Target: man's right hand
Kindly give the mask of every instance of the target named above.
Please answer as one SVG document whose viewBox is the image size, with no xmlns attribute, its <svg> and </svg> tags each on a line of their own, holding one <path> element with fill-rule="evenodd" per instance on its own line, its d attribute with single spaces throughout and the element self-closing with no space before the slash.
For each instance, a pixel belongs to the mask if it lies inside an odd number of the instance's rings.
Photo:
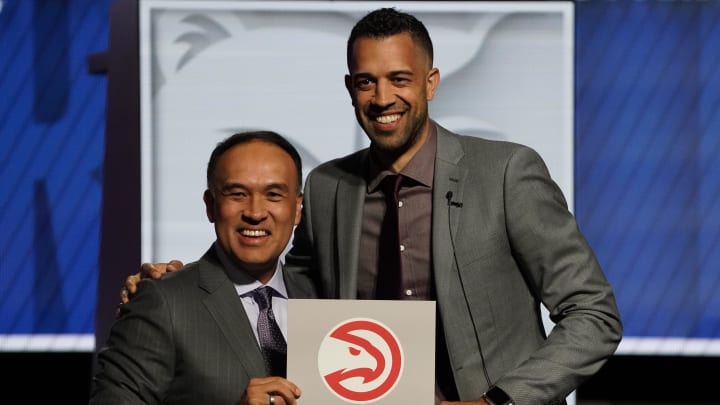
<svg viewBox="0 0 720 405">
<path fill-rule="evenodd" d="M 136 292 L 138 282 L 143 278 L 148 278 L 159 279 L 164 273 L 175 271 L 183 267 L 183 263 L 178 260 L 172 260 L 167 263 L 144 263 L 141 265 L 141 269 L 138 273 L 128 276 L 123 287 L 120 292 L 121 303 L 124 304 L 128 302 L 133 294 Z"/>
<path fill-rule="evenodd" d="M 284 378 L 280 377 L 258 377 L 250 379 L 242 398 L 235 405 L 296 405 L 301 393 L 300 389 L 295 384 Z"/>
</svg>

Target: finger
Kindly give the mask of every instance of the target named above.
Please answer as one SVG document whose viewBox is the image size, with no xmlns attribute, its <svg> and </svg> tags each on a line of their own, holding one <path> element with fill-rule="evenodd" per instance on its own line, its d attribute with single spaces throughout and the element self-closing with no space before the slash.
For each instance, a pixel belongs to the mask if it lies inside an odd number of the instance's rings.
<svg viewBox="0 0 720 405">
<path fill-rule="evenodd" d="M 273 388 L 270 394 L 274 396 L 274 405 L 296 405 L 296 400 L 300 397 L 301 393 L 299 388 L 294 384 L 288 380 L 282 378 L 275 384 L 273 384 Z"/>
<path fill-rule="evenodd" d="M 165 271 L 167 264 L 165 263 L 144 263 L 141 265 L 141 269 L 138 274 L 143 278 L 148 277 L 155 279 L 160 278 Z"/>
<path fill-rule="evenodd" d="M 120 300 L 121 304 L 126 304 L 129 300 L 129 292 L 127 288 L 126 287 L 122 287 L 120 291 Z"/>
<path fill-rule="evenodd" d="M 152 263 L 154 264 L 150 264 L 150 269 L 149 276 L 154 279 L 159 279 L 167 270 L 167 263 Z"/>
<path fill-rule="evenodd" d="M 281 392 L 273 396 L 273 400 L 271 403 L 274 405 L 296 405 L 296 397 L 293 395 L 287 395 L 287 393 L 283 393 Z"/>
<path fill-rule="evenodd" d="M 167 264 L 166 271 L 171 272 L 178 270 L 182 267 L 183 267 L 183 263 L 181 261 L 177 260 L 172 260 Z"/>
<path fill-rule="evenodd" d="M 286 405 L 286 404 L 283 397 L 279 395 L 276 395 L 270 394 L 269 399 L 269 404 L 272 405 Z"/>
<path fill-rule="evenodd" d="M 136 292 L 137 288 L 137 284 L 140 280 L 141 277 L 139 273 L 138 274 L 134 274 L 127 277 L 125 283 L 125 288 L 127 289 L 128 293 L 128 297 Z"/>
<path fill-rule="evenodd" d="M 276 405 L 296 405 L 296 399 L 300 396 L 301 392 L 295 384 L 286 379 L 279 377 L 262 377 L 260 378 L 254 378 L 250 380 L 245 392 L 249 403 L 251 404 L 268 405 L 270 398 L 272 394 Z"/>
<path fill-rule="evenodd" d="M 256 403 L 260 405 L 296 405 L 296 401 L 294 396 L 289 394 L 285 391 L 274 391 L 267 393 L 262 393 L 258 396 L 254 398 L 250 403 L 252 404 Z"/>
</svg>

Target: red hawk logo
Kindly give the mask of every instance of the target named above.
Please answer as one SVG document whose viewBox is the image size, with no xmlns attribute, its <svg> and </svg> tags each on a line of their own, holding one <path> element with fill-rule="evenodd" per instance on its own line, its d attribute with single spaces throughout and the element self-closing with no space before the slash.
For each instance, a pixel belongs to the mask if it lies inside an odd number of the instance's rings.
<svg viewBox="0 0 720 405">
<path fill-rule="evenodd" d="M 403 356 L 400 343 L 392 331 L 380 322 L 370 319 L 352 319 L 343 322 L 330 331 L 321 344 L 318 357 L 319 370 L 325 384 L 334 394 L 347 401 L 357 403 L 367 403 L 375 401 L 385 396 L 395 387 L 401 376 L 403 364 Z"/>
</svg>

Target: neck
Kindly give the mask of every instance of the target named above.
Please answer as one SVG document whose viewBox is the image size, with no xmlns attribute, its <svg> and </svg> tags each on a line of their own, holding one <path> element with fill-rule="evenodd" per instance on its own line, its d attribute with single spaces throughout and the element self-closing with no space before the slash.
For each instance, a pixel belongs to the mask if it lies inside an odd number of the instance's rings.
<svg viewBox="0 0 720 405">
<path fill-rule="evenodd" d="M 396 173 L 400 173 L 407 165 L 428 140 L 429 136 L 429 121 L 426 121 L 420 133 L 414 141 L 409 147 L 396 151 L 383 151 L 378 149 L 372 148 L 372 151 L 374 155 L 383 168 L 390 170 Z"/>
</svg>

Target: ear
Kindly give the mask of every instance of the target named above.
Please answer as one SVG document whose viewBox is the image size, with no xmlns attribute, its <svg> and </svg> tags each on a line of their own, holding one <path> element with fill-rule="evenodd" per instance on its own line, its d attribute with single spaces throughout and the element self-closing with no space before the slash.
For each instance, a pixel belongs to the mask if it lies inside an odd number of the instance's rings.
<svg viewBox="0 0 720 405">
<path fill-rule="evenodd" d="M 350 75 L 346 74 L 344 78 L 345 86 L 350 96 L 352 105 L 354 106 L 355 104 L 353 90 L 352 79 Z"/>
<path fill-rule="evenodd" d="M 439 83 L 440 79 L 440 73 L 438 68 L 432 68 L 428 73 L 426 78 L 427 86 L 427 101 L 433 100 L 435 91 Z"/>
<path fill-rule="evenodd" d="M 295 209 L 296 209 L 295 215 L 295 219 L 294 224 L 297 225 L 300 223 L 302 216 L 302 210 L 303 194 L 301 193 L 300 192 L 296 198 L 296 205 Z"/>
<path fill-rule="evenodd" d="M 210 190 L 209 189 L 204 191 L 203 198 L 206 209 L 206 214 L 208 219 L 210 223 L 215 223 L 214 212 L 215 200 Z"/>
</svg>

